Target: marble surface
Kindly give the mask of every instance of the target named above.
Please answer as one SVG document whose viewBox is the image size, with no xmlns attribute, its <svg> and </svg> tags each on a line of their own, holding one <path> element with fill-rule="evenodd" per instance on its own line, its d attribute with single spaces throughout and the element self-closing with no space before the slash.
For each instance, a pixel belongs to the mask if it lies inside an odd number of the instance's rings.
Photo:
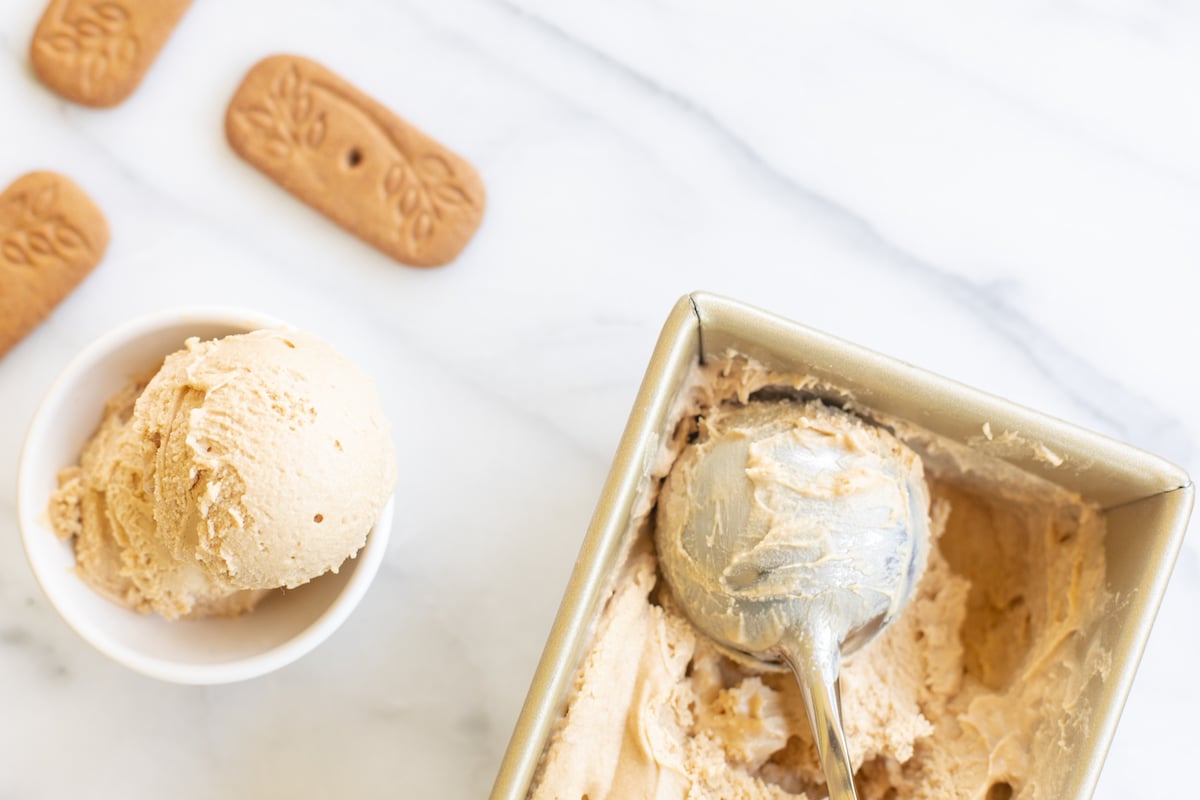
<svg viewBox="0 0 1200 800">
<path fill-rule="evenodd" d="M 587 3 L 540 0 L 201 0 L 191 9 L 137 94 L 114 111 L 89 111 L 52 96 L 32 76 L 26 51 L 42 2 L 0 0 L 0 185 L 35 167 L 71 174 L 107 211 L 115 237 L 103 265 L 48 321 L 0 363 L 0 798 L 486 797 L 656 337 L 675 299 L 694 288 L 724 293 L 1159 453 L 1199 474 L 1195 298 L 1200 250 L 1200 5 L 1167 1 L 1069 0 L 905 4 L 652 0 Z M 395 426 L 402 467 L 395 535 L 379 579 L 349 623 L 313 654 L 267 678 L 212 689 L 167 685 L 127 672 L 77 639 L 48 607 L 21 553 L 13 504 L 18 454 L 28 421 L 50 381 L 79 347 L 129 316 L 192 302 L 249 305 L 325 336 L 375 373 Z M 326 222 L 233 156 L 222 136 L 223 108 L 241 76 L 257 58 L 283 50 L 323 61 L 475 162 L 488 186 L 490 205 L 480 234 L 456 264 L 435 272 L 401 268 Z M 1200 543 L 1186 541 L 1096 795 L 1100 798 L 1173 796 L 1191 783 L 1189 764 L 1200 747 L 1194 669 L 1200 661 Z"/>
</svg>

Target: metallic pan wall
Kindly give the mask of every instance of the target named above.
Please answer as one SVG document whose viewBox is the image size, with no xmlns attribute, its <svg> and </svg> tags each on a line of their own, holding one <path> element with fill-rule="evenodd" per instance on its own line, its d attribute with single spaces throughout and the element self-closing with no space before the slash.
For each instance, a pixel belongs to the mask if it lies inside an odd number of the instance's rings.
<svg viewBox="0 0 1200 800">
<path fill-rule="evenodd" d="M 780 371 L 811 375 L 851 392 L 857 405 L 909 421 L 953 441 L 980 448 L 984 422 L 995 431 L 1016 431 L 1026 440 L 1043 444 L 1054 455 L 1050 459 L 1030 448 L 991 454 L 1078 493 L 1105 511 L 1108 530 L 1106 545 L 1108 589 L 1123 600 L 1092 634 L 1113 653 L 1112 668 L 1105 680 L 1093 680 L 1086 689 L 1091 721 L 1070 762 L 1055 766 L 1067 797 L 1090 798 L 1184 535 L 1195 492 L 1186 472 L 1158 457 L 800 325 L 722 297 L 697 292 L 679 300 L 666 322 L 650 363 L 491 794 L 492 800 L 523 800 L 589 634 L 601 598 L 633 532 L 629 523 L 638 497 L 647 490 L 646 466 L 675 422 L 669 417 L 672 403 L 695 359 L 723 354 L 732 348 Z"/>
</svg>

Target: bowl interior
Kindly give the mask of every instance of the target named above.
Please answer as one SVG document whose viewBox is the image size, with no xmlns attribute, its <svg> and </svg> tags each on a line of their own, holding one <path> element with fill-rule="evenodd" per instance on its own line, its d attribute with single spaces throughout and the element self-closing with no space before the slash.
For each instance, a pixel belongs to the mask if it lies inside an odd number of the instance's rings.
<svg viewBox="0 0 1200 800">
<path fill-rule="evenodd" d="M 221 618 L 169 622 L 155 615 L 142 615 L 116 605 L 93 591 L 75 575 L 73 546 L 54 536 L 46 509 L 60 469 L 77 463 L 82 447 L 98 426 L 105 401 L 132 379 L 152 373 L 166 355 L 181 348 L 188 337 L 214 338 L 264 327 L 279 327 L 276 321 L 239 314 L 176 314 L 132 323 L 93 343 L 66 368 L 36 413 L 21 456 L 18 493 L 20 523 L 25 549 L 38 582 L 66 622 L 95 647 L 118 661 L 154 677 L 186 683 L 216 683 L 252 677 L 288 663 L 314 647 L 344 620 L 362 595 L 382 560 L 393 512 L 393 501 L 388 501 L 363 549 L 336 574 L 328 574 L 296 589 L 272 593 L 253 612 L 230 620 Z"/>
</svg>

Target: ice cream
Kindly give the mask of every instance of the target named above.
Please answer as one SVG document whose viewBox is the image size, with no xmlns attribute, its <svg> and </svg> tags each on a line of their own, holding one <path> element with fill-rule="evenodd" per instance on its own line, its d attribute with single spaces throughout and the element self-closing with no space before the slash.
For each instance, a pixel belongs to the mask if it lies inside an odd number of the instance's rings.
<svg viewBox="0 0 1200 800">
<path fill-rule="evenodd" d="M 1063 795 L 1048 764 L 1068 758 L 1086 715 L 1080 701 L 1086 683 L 1104 673 L 1105 654 L 1086 633 L 1106 607 L 1103 516 L 1077 496 L 993 459 L 982 458 L 900 421 L 877 419 L 922 457 L 930 489 L 930 546 L 926 570 L 905 610 L 888 629 L 849 660 L 842 669 L 842 709 L 860 797 L 871 800 L 910 798 L 1055 798 Z M 690 443 L 705 438 L 701 427 L 754 401 L 828 394 L 853 405 L 852 400 L 803 377 L 771 374 L 742 357 L 700 366 L 677 410 L 678 427 L 648 472 L 646 495 L 632 524 L 631 549 L 613 583 L 533 781 L 532 798 L 603 800 L 634 797 L 738 800 L 824 798 L 823 779 L 799 691 L 792 676 L 732 660 L 688 623 L 659 573 L 653 538 L 660 484 Z"/>
<path fill-rule="evenodd" d="M 57 535 L 74 541 L 78 575 L 101 594 L 139 611 L 154 611 L 169 619 L 249 611 L 270 589 L 296 587 L 337 568 L 359 551 L 396 481 L 395 453 L 372 379 L 326 344 L 298 331 L 263 330 L 210 341 L 188 340 L 183 349 L 167 357 L 153 378 L 133 383 L 109 401 L 98 430 L 84 448 L 79 465 L 64 469 L 48 510 Z"/>
</svg>

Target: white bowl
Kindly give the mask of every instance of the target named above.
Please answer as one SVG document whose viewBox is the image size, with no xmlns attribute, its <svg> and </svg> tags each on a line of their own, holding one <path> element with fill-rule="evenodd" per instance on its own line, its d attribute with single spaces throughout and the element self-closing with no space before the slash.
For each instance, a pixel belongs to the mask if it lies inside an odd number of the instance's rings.
<svg viewBox="0 0 1200 800">
<path fill-rule="evenodd" d="M 233 619 L 218 618 L 169 622 L 156 615 L 143 615 L 116 605 L 90 589 L 72 571 L 75 561 L 72 544 L 58 540 L 49 523 L 47 508 L 59 469 L 77 463 L 83 446 L 98 426 L 105 402 L 132 379 L 154 370 L 166 355 L 181 348 L 188 337 L 214 338 L 261 328 L 287 327 L 277 320 L 237 309 L 190 308 L 163 312 L 132 320 L 93 342 L 75 357 L 54 383 L 33 418 L 20 458 L 17 493 L 19 521 L 24 548 L 36 579 L 59 614 L 82 638 L 112 659 L 143 674 L 167 681 L 190 684 L 217 684 L 249 679 L 282 667 L 309 652 L 341 625 L 363 597 L 383 558 L 391 528 L 395 497 L 388 500 L 362 550 L 336 574 L 328 574 L 294 590 L 274 592 L 252 612 Z"/>
</svg>

